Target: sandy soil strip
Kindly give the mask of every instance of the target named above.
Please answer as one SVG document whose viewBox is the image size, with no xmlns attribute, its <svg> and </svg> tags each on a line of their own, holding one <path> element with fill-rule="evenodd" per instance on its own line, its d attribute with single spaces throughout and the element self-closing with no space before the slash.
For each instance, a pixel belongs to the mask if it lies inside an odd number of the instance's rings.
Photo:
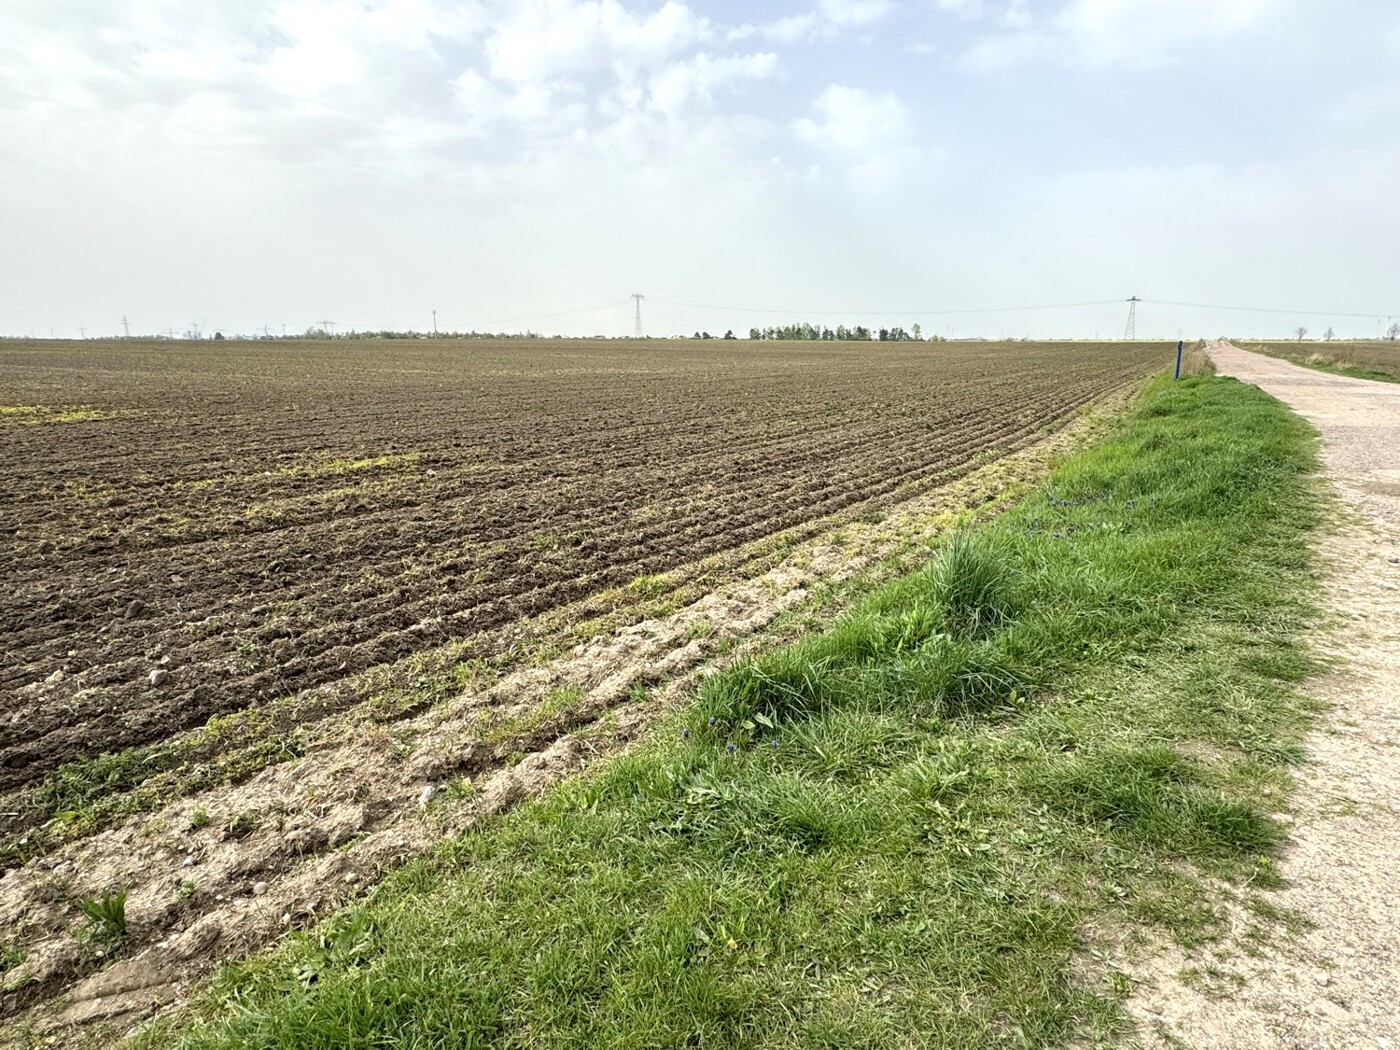
<svg viewBox="0 0 1400 1050">
<path fill-rule="evenodd" d="M 1220 373 L 1253 383 L 1292 407 L 1321 430 L 1326 469 L 1353 518 L 1321 551 L 1328 569 L 1324 601 L 1332 617 L 1316 645 L 1336 662 L 1336 671 L 1311 687 L 1334 710 L 1307 743 L 1309 758 L 1292 814 L 1293 832 L 1280 868 L 1288 887 L 1269 896 L 1271 904 L 1303 914 L 1312 926 L 1295 941 L 1250 958 L 1219 945 L 1193 956 L 1171 951 L 1152 962 L 1147 982 L 1129 1004 L 1150 1046 L 1209 1048 L 1400 1048 L 1400 386 L 1326 374 L 1220 343 L 1209 348 Z M 1177 975 L 1187 967 L 1213 968 L 1228 979 L 1185 984 Z M 1230 993 L 1231 978 L 1243 981 Z"/>
</svg>

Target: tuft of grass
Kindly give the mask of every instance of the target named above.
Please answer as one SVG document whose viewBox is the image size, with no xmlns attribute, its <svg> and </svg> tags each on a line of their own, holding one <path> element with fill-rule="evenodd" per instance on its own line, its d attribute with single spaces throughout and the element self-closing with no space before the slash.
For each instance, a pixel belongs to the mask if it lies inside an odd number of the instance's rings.
<svg viewBox="0 0 1400 1050">
<path fill-rule="evenodd" d="M 950 630 L 963 637 L 974 637 L 990 633 L 1013 620 L 1012 572 L 1001 535 L 992 529 L 978 532 L 965 532 L 954 536 L 935 563 L 929 580 L 932 601 L 941 612 Z"/>
<path fill-rule="evenodd" d="M 129 411 L 109 410 L 90 405 L 0 405 L 0 426 L 20 426 L 75 423 L 102 420 L 136 414 Z"/>
<path fill-rule="evenodd" d="M 1244 801 L 1200 785 L 1205 776 L 1170 747 L 1160 744 L 1137 748 L 1112 748 L 1096 754 L 1080 754 L 1040 773 L 1038 786 L 1051 806 L 1081 820 L 1098 822 L 1156 852 L 1188 858 L 1232 857 L 1264 852 L 1282 839 L 1282 828 Z"/>
<path fill-rule="evenodd" d="M 1216 369 L 1214 363 L 1205 351 L 1206 343 L 1202 341 L 1197 341 L 1184 348 L 1181 365 L 1181 375 L 1186 376 L 1216 376 Z"/>
<path fill-rule="evenodd" d="M 283 477 L 330 477 L 368 473 L 416 470 L 422 465 L 423 453 L 416 452 L 394 453 L 356 458 L 342 458 L 320 453 L 305 460 L 283 465 L 275 473 Z"/>
<path fill-rule="evenodd" d="M 1286 755 L 1313 713 L 1294 686 L 1310 665 L 1278 656 L 1297 645 L 1309 611 L 1308 536 L 1322 518 L 1313 435 L 1273 399 L 1229 379 L 1155 383 L 1106 441 L 1063 465 L 1043 489 L 991 524 L 957 535 L 930 565 L 871 593 L 827 631 L 742 660 L 709 678 L 644 744 L 406 865 L 370 895 L 268 954 L 225 968 L 182 1018 L 148 1032 L 140 1046 L 329 1048 L 350 1045 L 561 1047 L 623 1046 L 870 1047 L 921 1043 L 949 1047 L 1101 1045 L 1125 1034 L 1123 974 L 1082 979 L 1084 930 L 1141 923 L 1191 945 L 1219 935 L 1222 924 L 1206 876 L 1265 888 L 1279 831 L 1269 812 L 1290 786 Z"/>
<path fill-rule="evenodd" d="M 569 684 L 552 687 L 537 704 L 512 715 L 494 720 L 490 713 L 484 714 L 479 732 L 482 741 L 489 745 L 498 746 L 526 739 L 546 727 L 566 720 L 585 702 L 586 694 L 579 686 Z"/>
<path fill-rule="evenodd" d="M 97 938 L 110 944 L 118 942 L 127 935 L 126 903 L 128 894 L 126 890 L 107 890 L 100 898 L 82 898 L 76 902 L 79 909 L 89 922 L 93 931 Z"/>
<path fill-rule="evenodd" d="M 4 941 L 0 939 L 0 976 L 22 965 L 26 957 L 25 953 Z"/>
<path fill-rule="evenodd" d="M 639 575 L 627 583 L 627 589 L 634 594 L 644 598 L 655 598 L 665 594 L 670 590 L 670 586 L 665 577 L 658 575 Z"/>
<path fill-rule="evenodd" d="M 248 809 L 236 814 L 224 828 L 225 838 L 240 840 L 252 834 L 263 824 L 263 813 L 257 809 Z"/>
</svg>

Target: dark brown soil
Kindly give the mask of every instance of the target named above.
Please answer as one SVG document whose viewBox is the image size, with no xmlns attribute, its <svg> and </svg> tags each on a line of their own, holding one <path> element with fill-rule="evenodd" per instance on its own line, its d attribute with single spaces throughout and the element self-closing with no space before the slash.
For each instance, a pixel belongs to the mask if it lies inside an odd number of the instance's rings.
<svg viewBox="0 0 1400 1050">
<path fill-rule="evenodd" d="M 347 341 L 329 343 L 0 343 L 0 516 L 0 688 L 8 696 L 0 720 L 0 789 L 12 793 L 70 761 L 166 738 L 221 715 L 305 690 L 453 639 L 490 638 L 491 629 L 839 512 L 891 501 L 966 473 L 980 456 L 1021 447 L 1100 393 L 1163 366 L 1167 347 L 1057 344 L 797 344 Z"/>
</svg>

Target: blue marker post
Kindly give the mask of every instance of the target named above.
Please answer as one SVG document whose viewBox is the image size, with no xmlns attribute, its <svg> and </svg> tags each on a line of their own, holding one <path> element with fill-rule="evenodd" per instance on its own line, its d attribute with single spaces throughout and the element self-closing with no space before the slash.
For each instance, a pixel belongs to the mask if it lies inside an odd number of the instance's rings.
<svg viewBox="0 0 1400 1050">
<path fill-rule="evenodd" d="M 1175 370 L 1174 377 L 1174 381 L 1178 381 L 1180 377 L 1181 369 L 1183 348 L 1184 340 L 1179 340 L 1177 350 Z"/>
</svg>

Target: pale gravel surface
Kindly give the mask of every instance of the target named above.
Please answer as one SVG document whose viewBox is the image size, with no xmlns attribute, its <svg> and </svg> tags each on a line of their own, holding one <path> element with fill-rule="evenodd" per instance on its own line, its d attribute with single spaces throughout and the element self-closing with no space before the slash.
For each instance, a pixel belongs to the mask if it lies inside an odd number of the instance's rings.
<svg viewBox="0 0 1400 1050">
<path fill-rule="evenodd" d="M 1311 370 L 1221 343 L 1209 348 L 1220 373 L 1251 382 L 1291 406 L 1322 432 L 1324 462 L 1343 501 L 1356 519 L 1327 540 L 1323 553 L 1329 569 L 1324 600 L 1337 625 L 1319 639 L 1319 649 L 1337 659 L 1337 670 L 1310 688 L 1334 708 L 1307 742 L 1309 757 L 1293 812 L 1293 832 L 1280 866 L 1287 888 L 1270 895 L 1273 904 L 1302 913 L 1314 925 L 1300 937 L 1255 959 L 1222 945 L 1191 956 L 1170 952 L 1138 971 L 1145 981 L 1130 1004 L 1148 1045 L 1206 1048 L 1389 1048 L 1400 1050 L 1400 384 L 1373 383 Z M 1232 993 L 1183 984 L 1175 975 L 1184 967 L 1212 967 L 1244 982 Z"/>
</svg>

